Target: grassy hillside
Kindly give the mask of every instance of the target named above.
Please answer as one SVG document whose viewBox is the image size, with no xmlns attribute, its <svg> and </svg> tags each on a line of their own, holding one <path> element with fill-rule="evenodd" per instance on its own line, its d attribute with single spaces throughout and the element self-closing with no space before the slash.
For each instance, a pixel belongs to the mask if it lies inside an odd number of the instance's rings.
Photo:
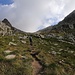
<svg viewBox="0 0 75 75">
<path fill-rule="evenodd" d="M 15 35 L 13 36 L 4 36 L 2 37 L 1 35 L 0 40 L 0 75 L 14 75 L 12 74 L 17 75 L 33 75 L 33 71 L 34 69 L 32 67 L 33 57 L 31 56 L 31 52 L 36 51 L 34 52 L 39 52 L 36 56 L 40 61 L 41 64 L 43 68 L 41 72 L 39 73 L 42 75 L 74 75 L 75 73 L 74 69 L 75 67 L 75 46 L 69 43 L 64 42 L 60 42 L 58 39 L 54 38 L 37 38 L 37 37 L 32 35 L 33 42 L 33 46 L 31 47 L 29 44 L 29 40 L 28 38 L 24 39 L 22 39 L 18 38 L 25 35 Z M 16 55 L 16 57 L 12 59 L 8 59 L 5 57 L 9 55 Z M 17 45 L 9 45 L 9 42 L 12 42 L 16 44 Z M 6 51 L 8 50 L 12 51 L 8 53 L 4 52 Z M 27 43 L 22 43 L 22 41 L 24 41 Z"/>
<path fill-rule="evenodd" d="M 75 46 L 71 44 L 67 43 L 60 42 L 59 40 L 55 38 L 43 39 L 38 38 L 34 38 L 35 44 L 36 46 L 36 50 L 39 50 L 40 52 L 37 56 L 41 61 L 44 67 L 43 72 L 44 74 L 41 75 L 74 75 L 75 73 L 74 74 L 75 62 L 74 60 L 75 56 Z"/>
<path fill-rule="evenodd" d="M 23 44 L 19 38 L 19 36 L 3 36 L 5 37 L 0 37 L 0 75 L 14 75 L 12 74 L 17 75 L 32 75 L 32 70 L 31 63 L 33 60 L 29 53 L 26 51 L 29 50 L 29 48 L 30 48 L 28 44 L 28 40 L 26 39 L 22 41 L 26 41 L 26 44 Z M 17 56 L 13 59 L 6 59 L 5 57 L 8 55 L 13 55 L 12 54 Z M 9 42 L 14 42 L 16 44 L 18 45 L 9 45 Z M 12 51 L 9 53 L 4 52 L 8 50 Z M 14 41 L 11 40 L 15 39 L 14 40 Z"/>
</svg>

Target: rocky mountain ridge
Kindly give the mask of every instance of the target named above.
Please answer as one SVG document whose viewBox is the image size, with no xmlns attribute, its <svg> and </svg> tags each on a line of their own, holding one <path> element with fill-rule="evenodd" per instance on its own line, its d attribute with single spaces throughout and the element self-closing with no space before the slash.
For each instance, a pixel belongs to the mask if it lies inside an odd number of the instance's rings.
<svg viewBox="0 0 75 75">
<path fill-rule="evenodd" d="M 16 33 L 26 33 L 12 26 L 10 22 L 5 18 L 3 21 L 0 21 L 0 35 L 4 36 L 7 35 L 12 35 Z"/>
<path fill-rule="evenodd" d="M 11 35 L 12 33 L 11 27 L 2 22 L 0 22 L 0 35 L 4 36 L 5 35 Z"/>
<path fill-rule="evenodd" d="M 61 39 L 70 40 L 71 42 L 75 42 L 75 10 L 72 12 L 61 21 L 56 25 L 52 26 L 50 26 L 42 30 L 38 31 L 39 33 L 44 35 L 46 37 L 55 37 L 60 39 L 61 37 Z"/>
</svg>

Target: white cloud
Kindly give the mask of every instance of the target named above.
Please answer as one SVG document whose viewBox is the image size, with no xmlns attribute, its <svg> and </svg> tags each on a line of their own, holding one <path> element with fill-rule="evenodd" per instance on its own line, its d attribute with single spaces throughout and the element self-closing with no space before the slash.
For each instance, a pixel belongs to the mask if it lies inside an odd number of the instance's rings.
<svg viewBox="0 0 75 75">
<path fill-rule="evenodd" d="M 28 31 L 32 32 L 37 31 L 38 28 L 48 27 L 47 26 L 55 24 L 61 20 L 67 15 L 74 10 L 75 4 L 75 0 L 14 0 L 14 3 L 9 5 L 0 5 L 0 13 L 1 11 L 0 15 L 0 19 L 6 18 L 11 22 L 13 26 L 18 28 L 24 31 Z"/>
</svg>

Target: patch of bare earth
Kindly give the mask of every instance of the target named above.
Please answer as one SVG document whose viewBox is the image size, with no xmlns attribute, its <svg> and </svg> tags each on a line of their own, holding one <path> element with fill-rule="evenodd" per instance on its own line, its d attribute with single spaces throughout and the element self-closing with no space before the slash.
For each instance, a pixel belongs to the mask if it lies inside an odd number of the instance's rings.
<svg viewBox="0 0 75 75">
<path fill-rule="evenodd" d="M 41 71 L 42 67 L 39 62 L 34 59 L 34 61 L 32 62 L 33 74 L 34 75 L 40 75 L 39 72 Z"/>
</svg>

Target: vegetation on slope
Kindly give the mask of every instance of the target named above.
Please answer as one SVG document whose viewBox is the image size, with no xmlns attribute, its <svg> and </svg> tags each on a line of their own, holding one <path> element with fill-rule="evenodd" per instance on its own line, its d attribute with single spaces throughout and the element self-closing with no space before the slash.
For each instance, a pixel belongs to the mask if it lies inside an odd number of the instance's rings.
<svg viewBox="0 0 75 75">
<path fill-rule="evenodd" d="M 12 74 L 17 75 L 32 75 L 33 73 L 32 63 L 33 61 L 33 57 L 32 57 L 30 52 L 29 51 L 33 52 L 31 51 L 39 52 L 38 55 L 35 56 L 40 60 L 40 62 L 43 67 L 42 71 L 39 73 L 42 75 L 73 75 L 75 74 L 74 70 L 75 66 L 75 46 L 69 43 L 59 41 L 58 39 L 54 38 L 37 38 L 36 36 L 32 35 L 31 34 L 33 42 L 33 46 L 32 48 L 29 44 L 29 40 L 28 38 L 24 39 L 20 39 L 18 38 L 25 35 L 15 35 L 13 36 L 6 36 L 2 37 L 1 35 L 0 40 L 0 74 L 3 75 L 14 75 Z M 6 59 L 5 57 L 8 55 L 13 55 L 12 54 L 17 56 L 13 59 Z M 17 45 L 9 45 L 9 42 L 13 42 Z M 7 50 L 13 51 L 10 53 L 5 53 L 6 49 Z M 25 44 L 21 42 L 23 41 L 22 40 L 27 42 Z"/>
</svg>

